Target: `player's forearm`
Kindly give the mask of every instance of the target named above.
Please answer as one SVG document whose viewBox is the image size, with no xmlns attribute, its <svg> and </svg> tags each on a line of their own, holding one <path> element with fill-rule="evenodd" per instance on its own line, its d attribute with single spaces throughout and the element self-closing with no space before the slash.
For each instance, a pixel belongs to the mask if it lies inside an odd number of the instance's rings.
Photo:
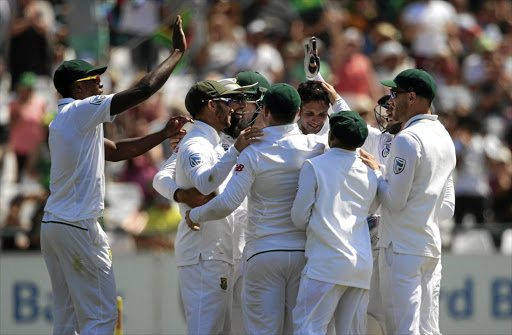
<svg viewBox="0 0 512 335">
<path fill-rule="evenodd" d="M 221 158 L 215 165 L 198 169 L 198 170 L 191 178 L 193 181 L 194 185 L 202 194 L 206 195 L 216 191 L 219 186 L 223 183 L 233 168 L 238 158 L 238 151 L 232 146 Z"/>
<path fill-rule="evenodd" d="M 115 94 L 112 100 L 110 111 L 111 115 L 116 115 L 146 100 L 161 88 L 169 78 L 175 67 L 183 55 L 182 51 L 175 49 L 169 57 L 152 71 L 145 76 L 133 87 L 121 92 Z"/>
<path fill-rule="evenodd" d="M 163 132 L 161 131 L 154 133 L 143 137 L 126 139 L 114 142 L 114 147 L 105 150 L 105 159 L 108 161 L 119 161 L 128 159 L 133 158 L 142 154 L 150 150 L 161 143 L 167 138 Z"/>
</svg>

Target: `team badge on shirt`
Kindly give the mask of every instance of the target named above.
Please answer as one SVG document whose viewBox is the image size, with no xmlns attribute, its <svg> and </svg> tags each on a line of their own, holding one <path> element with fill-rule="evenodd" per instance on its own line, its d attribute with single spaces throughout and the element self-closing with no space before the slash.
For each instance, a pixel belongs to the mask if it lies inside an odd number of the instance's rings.
<svg viewBox="0 0 512 335">
<path fill-rule="evenodd" d="M 223 143 L 221 145 L 224 150 L 224 151 L 228 151 L 230 146 L 229 144 Z"/>
<path fill-rule="evenodd" d="M 384 145 L 383 152 L 382 150 L 382 155 L 383 157 L 387 157 L 388 156 L 390 151 L 391 141 L 387 141 Z"/>
<path fill-rule="evenodd" d="M 201 154 L 197 153 L 190 156 L 189 157 L 189 163 L 191 167 L 194 167 L 202 163 L 203 161 L 203 157 Z"/>
<path fill-rule="evenodd" d="M 225 278 L 221 277 L 220 280 L 220 286 L 222 290 L 226 290 L 227 288 L 227 278 Z"/>
<path fill-rule="evenodd" d="M 96 105 L 100 105 L 102 102 L 106 97 L 105 95 L 98 95 L 90 98 L 89 102 L 92 104 Z"/>
<path fill-rule="evenodd" d="M 406 165 L 406 160 L 402 158 L 398 157 L 395 157 L 393 168 L 394 173 L 397 174 L 401 173 L 404 169 Z"/>
</svg>

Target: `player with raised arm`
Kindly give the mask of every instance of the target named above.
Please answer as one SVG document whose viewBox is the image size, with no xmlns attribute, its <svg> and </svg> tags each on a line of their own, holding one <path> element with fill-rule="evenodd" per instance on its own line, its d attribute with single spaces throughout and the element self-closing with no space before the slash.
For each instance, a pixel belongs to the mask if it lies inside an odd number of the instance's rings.
<svg viewBox="0 0 512 335">
<path fill-rule="evenodd" d="M 50 183 L 50 196 L 46 204 L 41 231 L 41 249 L 51 280 L 53 295 L 54 334 L 113 334 L 117 319 L 116 300 L 116 288 L 111 255 L 106 234 L 100 224 L 104 206 L 105 183 L 104 170 L 105 160 L 118 160 L 130 158 L 145 152 L 161 142 L 164 138 L 176 135 L 186 122 L 192 122 L 188 117 L 178 117 L 170 120 L 164 131 L 141 138 L 112 142 L 103 137 L 103 122 L 113 122 L 114 116 L 147 99 L 164 85 L 186 49 L 186 41 L 179 15 L 174 25 L 173 40 L 173 49 L 169 57 L 132 87 L 116 94 L 102 95 L 102 85 L 100 75 L 106 71 L 106 66 L 95 67 L 82 60 L 66 61 L 56 69 L 53 79 L 55 87 L 63 98 L 58 100 L 58 112 L 49 126 L 49 142 L 51 162 Z"/>
</svg>

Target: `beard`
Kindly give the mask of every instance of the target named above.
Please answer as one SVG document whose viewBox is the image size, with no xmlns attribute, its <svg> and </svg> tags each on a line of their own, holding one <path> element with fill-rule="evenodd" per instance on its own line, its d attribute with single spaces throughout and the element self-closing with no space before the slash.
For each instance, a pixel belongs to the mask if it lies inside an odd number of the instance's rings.
<svg viewBox="0 0 512 335">
<path fill-rule="evenodd" d="M 247 122 L 243 118 L 241 119 L 235 118 L 237 117 L 232 117 L 231 120 L 231 126 L 225 129 L 224 128 L 224 132 L 229 135 L 235 139 L 240 135 L 241 131 L 245 129 L 247 126 Z"/>
</svg>

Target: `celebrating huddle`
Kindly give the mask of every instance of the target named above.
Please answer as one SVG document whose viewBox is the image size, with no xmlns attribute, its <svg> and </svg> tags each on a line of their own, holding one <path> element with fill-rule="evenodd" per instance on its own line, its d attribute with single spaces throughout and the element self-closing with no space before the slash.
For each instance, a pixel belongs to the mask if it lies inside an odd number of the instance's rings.
<svg viewBox="0 0 512 335">
<path fill-rule="evenodd" d="M 309 80 L 296 88 L 284 83 L 270 84 L 261 74 L 250 71 L 240 72 L 233 78 L 199 81 L 189 89 L 184 104 L 194 120 L 182 117 L 169 120 L 165 137 L 183 137 L 167 162 L 154 178 L 153 186 L 160 194 L 179 203 L 182 218 L 174 244 L 188 334 L 365 334 L 367 314 L 375 316 L 385 334 L 440 334 L 438 322 L 438 303 L 441 274 L 441 252 L 438 222 L 453 215 L 454 198 L 451 174 L 455 166 L 455 151 L 449 135 L 429 109 L 437 88 L 431 76 L 425 71 L 412 68 L 381 84 L 390 87 L 390 95 L 381 98 L 375 110 L 381 131 L 368 125 L 319 74 L 320 60 L 316 52 L 315 41 L 312 37 L 306 47 L 305 70 Z M 186 47 L 179 17 L 175 29 L 175 50 L 171 56 L 132 89 L 106 97 L 82 84 L 91 76 L 103 73 L 106 68 L 68 67 L 60 68 L 62 102 L 59 107 L 63 115 L 49 128 L 52 159 L 52 191 L 42 231 L 43 251 L 55 292 L 61 290 L 55 301 L 55 335 L 73 330 L 84 333 L 89 329 L 105 335 L 114 329 L 115 285 L 108 255 L 108 241 L 94 243 L 96 256 L 104 261 L 99 269 L 91 262 L 89 272 L 102 272 L 103 286 L 98 287 L 92 279 L 77 275 L 69 280 L 59 273 L 73 270 L 74 260 L 62 260 L 54 250 L 56 240 L 70 249 L 72 243 L 87 249 L 92 241 L 80 235 L 89 230 L 104 234 L 97 222 L 103 208 L 104 178 L 96 174 L 97 183 L 87 199 L 79 200 L 95 209 L 75 217 L 67 203 L 75 200 L 59 196 L 59 189 L 70 189 L 59 180 L 56 162 L 63 158 L 79 161 L 80 154 L 72 157 L 55 142 L 65 131 L 66 114 L 97 120 L 79 124 L 88 128 L 78 152 L 87 151 L 87 145 L 95 148 L 94 172 L 98 173 L 105 159 L 112 159 L 121 147 L 101 145 L 101 123 L 111 121 L 114 116 L 153 94 L 166 81 Z M 114 157 L 125 159 L 149 149 L 151 144 L 134 141 L 128 143 L 136 149 Z M 84 168 L 69 178 L 83 181 L 92 168 Z M 80 285 L 91 289 L 83 295 L 71 287 Z M 194 124 L 187 133 L 181 128 L 187 121 Z M 79 112 L 86 109 L 95 110 L 90 116 Z M 58 287 L 64 281 L 69 291 Z"/>
</svg>

